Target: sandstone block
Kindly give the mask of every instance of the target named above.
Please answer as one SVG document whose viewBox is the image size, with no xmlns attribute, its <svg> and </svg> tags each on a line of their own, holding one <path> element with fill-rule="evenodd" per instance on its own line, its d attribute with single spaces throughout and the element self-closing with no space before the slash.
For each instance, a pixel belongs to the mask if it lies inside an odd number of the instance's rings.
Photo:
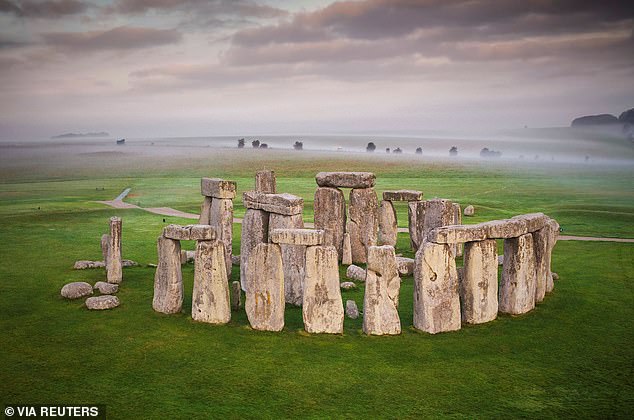
<svg viewBox="0 0 634 420">
<path fill-rule="evenodd" d="M 558 223 L 553 219 L 549 219 L 547 223 L 548 233 L 549 234 L 548 241 L 548 246 L 545 259 L 548 260 L 544 263 L 547 265 L 551 275 L 547 277 L 546 292 L 549 293 L 554 289 L 554 284 L 553 280 L 557 280 L 558 276 L 554 273 L 552 273 L 552 252 L 559 236 L 559 231 L 560 227 Z"/>
<path fill-rule="evenodd" d="M 319 187 L 346 188 L 360 188 L 364 189 L 373 187 L 375 185 L 376 177 L 373 173 L 367 172 L 321 172 L 316 175 L 316 181 Z"/>
<path fill-rule="evenodd" d="M 346 223 L 346 206 L 344 194 L 341 190 L 334 188 L 320 187 L 315 191 L 314 198 L 314 222 L 315 228 L 324 230 L 324 245 L 331 245 L 336 247 L 340 259 L 342 258 L 343 248 L 343 239 Z"/>
<path fill-rule="evenodd" d="M 462 215 L 461 208 L 459 203 L 452 203 L 452 207 L 454 212 L 454 216 L 453 220 L 452 225 L 462 225 Z M 455 255 L 458 257 L 463 255 L 463 245 L 459 243 L 455 245 Z"/>
<path fill-rule="evenodd" d="M 239 311 L 242 305 L 241 285 L 239 281 L 233 281 L 231 285 L 231 307 L 233 311 Z"/>
<path fill-rule="evenodd" d="M 270 170 L 262 170 L 257 172 L 256 171 L 255 184 L 255 191 L 266 193 L 276 193 L 276 176 L 274 171 Z"/>
<path fill-rule="evenodd" d="M 475 225 L 453 225 L 434 228 L 428 234 L 427 239 L 432 242 L 440 244 L 457 244 L 461 243 L 482 241 L 488 239 L 486 227 L 482 224 L 477 224 Z"/>
<path fill-rule="evenodd" d="M 460 278 L 459 291 L 462 305 L 461 309 L 462 321 L 469 324 L 478 324 L 492 321 L 497 317 L 498 309 L 498 275 L 497 244 L 495 240 L 486 240 L 477 242 L 469 242 L 465 244 L 464 253 L 464 267 L 463 274 Z"/>
<path fill-rule="evenodd" d="M 378 204 L 376 192 L 373 188 L 368 188 L 364 189 L 352 189 L 350 193 L 349 222 L 348 224 L 351 244 L 352 260 L 355 263 L 363 263 L 367 262 L 367 248 L 371 246 L 375 246 L 377 242 L 378 226 Z"/>
<path fill-rule="evenodd" d="M 551 220 L 547 216 L 542 213 L 532 213 L 528 214 L 525 214 L 512 217 L 511 220 L 523 220 L 526 224 L 527 233 L 531 233 L 541 229 L 547 224 L 548 220 Z"/>
<path fill-rule="evenodd" d="M 231 318 L 230 304 L 225 259 L 225 248 L 223 243 L 219 241 L 198 241 L 196 248 L 194 279 L 192 298 L 192 320 L 213 324 L 227 324 Z"/>
<path fill-rule="evenodd" d="M 340 284 L 340 288 L 344 290 L 348 290 L 356 288 L 356 284 L 352 282 L 343 282 Z"/>
<path fill-rule="evenodd" d="M 461 321 L 457 271 L 451 246 L 446 244 L 437 244 L 425 241 L 416 253 L 416 258 L 414 278 L 414 313 L 413 324 L 415 328 L 432 334 L 461 329 Z"/>
<path fill-rule="evenodd" d="M 209 225 L 191 225 L 183 226 L 172 224 L 170 224 L 163 229 L 163 236 L 168 239 L 175 240 L 216 240 L 217 234 L 215 228 Z"/>
<path fill-rule="evenodd" d="M 85 302 L 86 307 L 90 310 L 106 310 L 114 308 L 120 306 L 120 301 L 116 296 L 108 295 L 102 295 L 95 297 L 89 297 Z"/>
<path fill-rule="evenodd" d="M 122 282 L 122 251 L 121 246 L 122 220 L 118 217 L 112 217 L 110 220 L 110 230 L 109 237 L 108 256 L 106 266 L 107 282 L 118 284 Z"/>
<path fill-rule="evenodd" d="M 417 250 L 422 242 L 419 232 L 423 232 L 424 228 L 425 214 L 425 201 L 413 201 L 408 203 L 408 225 L 410 237 L 410 244 L 413 250 Z"/>
<path fill-rule="evenodd" d="M 249 256 L 251 252 L 258 244 L 268 242 L 269 218 L 269 213 L 261 210 L 247 209 L 243 219 L 241 234 L 241 246 L 240 277 L 242 289 L 246 292 L 247 283 L 246 279 Z"/>
<path fill-rule="evenodd" d="M 399 275 L 404 276 L 408 276 L 414 274 L 415 261 L 414 259 L 403 257 L 396 257 L 397 268 Z"/>
<path fill-rule="evenodd" d="M 305 328 L 308 333 L 319 333 L 342 334 L 343 330 L 344 311 L 340 288 L 337 250 L 332 246 L 309 246 L 306 251 L 306 272 L 304 281 L 302 311 Z"/>
<path fill-rule="evenodd" d="M 368 264 L 364 302 L 363 332 L 369 335 L 396 335 L 401 333 L 400 319 L 398 313 L 398 309 L 400 286 L 400 279 L 398 275 L 394 248 L 390 246 L 370 246 L 368 250 Z"/>
<path fill-rule="evenodd" d="M 351 245 L 350 234 L 346 232 L 343 236 L 342 262 L 342 264 L 347 265 L 353 264 L 352 263 L 352 254 Z"/>
<path fill-rule="evenodd" d="M 379 216 L 378 245 L 383 245 L 396 246 L 398 229 L 396 212 L 391 201 L 383 200 L 380 205 Z"/>
<path fill-rule="evenodd" d="M 107 264 L 109 251 L 110 237 L 108 234 L 103 234 L 101 238 L 101 246 L 104 265 L 104 268 Z"/>
<path fill-rule="evenodd" d="M 243 193 L 243 203 L 246 208 L 263 210 L 272 213 L 284 215 L 292 215 L 301 214 L 303 209 L 303 199 L 297 196 L 288 193 L 276 194 L 269 194 L 256 191 L 248 191 Z"/>
<path fill-rule="evenodd" d="M 210 225 L 216 230 L 218 239 L 224 244 L 225 256 L 224 260 L 226 265 L 225 269 L 228 279 L 230 278 L 232 265 L 231 262 L 233 243 L 232 245 L 233 229 L 233 201 L 229 199 L 225 199 L 213 198 L 212 205 L 210 211 Z"/>
<path fill-rule="evenodd" d="M 274 229 L 269 232 L 269 238 L 272 243 L 295 245 L 302 245 L 306 246 L 321 245 L 324 243 L 324 230 L 318 229 L 306 229 L 288 228 L 286 229 Z"/>
<path fill-rule="evenodd" d="M 113 294 L 118 292 L 118 284 L 113 284 L 101 281 L 97 281 L 99 282 L 96 282 L 93 288 L 98 291 L 102 294 L 109 294 L 107 295 Z"/>
<path fill-rule="evenodd" d="M 93 293 L 93 287 L 89 283 L 83 282 L 72 282 L 63 286 L 60 293 L 62 297 L 69 299 L 75 299 L 92 295 Z"/>
<path fill-rule="evenodd" d="M 366 270 L 358 266 L 352 264 L 348 266 L 346 273 L 346 277 L 353 280 L 361 282 L 365 282 L 366 276 Z"/>
<path fill-rule="evenodd" d="M 285 308 L 284 289 L 284 276 L 282 264 L 282 255 L 280 246 L 276 244 L 260 243 L 252 251 L 248 262 L 245 310 L 252 329 L 268 331 L 281 331 L 284 326 L 284 312 Z"/>
<path fill-rule="evenodd" d="M 533 242 L 533 238 L 531 234 L 527 234 L 514 238 L 509 238 L 504 241 L 504 258 L 502 279 L 499 288 L 499 312 L 516 315 L 525 313 L 531 310 L 535 307 L 536 286 L 536 278 L 535 255 Z"/>
<path fill-rule="evenodd" d="M 424 241 L 431 230 L 438 227 L 452 225 L 454 224 L 454 209 L 453 204 L 451 201 L 443 199 L 434 199 L 425 201 L 425 214 L 423 232 L 419 232 L 419 240 Z"/>
<path fill-rule="evenodd" d="M 382 195 L 383 200 L 390 201 L 421 201 L 423 196 L 423 191 L 407 190 L 391 190 L 389 191 L 384 191 Z"/>
<path fill-rule="evenodd" d="M 498 220 L 487 222 L 480 224 L 485 230 L 485 235 L 487 239 L 506 239 L 518 237 L 527 233 L 528 231 L 526 221 L 522 219 L 505 219 L 503 220 Z"/>
<path fill-rule="evenodd" d="M 469 205 L 465 207 L 463 214 L 466 216 L 473 216 L 475 213 L 475 209 L 473 205 Z"/>
<path fill-rule="evenodd" d="M 211 197 L 205 196 L 201 205 L 201 207 L 198 224 L 203 225 L 209 225 L 210 223 L 210 215 L 212 202 L 213 198 Z"/>
<path fill-rule="evenodd" d="M 181 245 L 179 241 L 166 238 L 160 235 L 157 241 L 158 257 L 158 262 L 155 274 L 153 308 L 156 312 L 170 314 L 181 312 L 183 299 L 183 285 L 180 258 Z"/>
<path fill-rule="evenodd" d="M 74 263 L 73 269 L 78 270 L 90 269 L 99 268 L 103 268 L 107 265 L 102 261 L 101 261 L 79 260 Z"/>
<path fill-rule="evenodd" d="M 231 199 L 235 198 L 237 189 L 237 185 L 235 181 L 230 181 L 217 178 L 201 178 L 201 194 L 204 196 L 223 199 Z"/>
<path fill-rule="evenodd" d="M 357 319 L 359 316 L 359 311 L 356 302 L 353 300 L 347 300 L 346 303 L 346 307 L 345 312 L 347 317 L 351 319 Z"/>
<path fill-rule="evenodd" d="M 306 246 L 296 245 L 281 244 L 284 275 L 285 297 L 286 302 L 298 306 L 302 305 L 302 286 L 305 274 L 306 254 Z M 302 229 L 304 225 L 301 214 L 290 216 L 275 214 L 271 214 L 269 221 L 269 242 L 271 242 L 271 232 L 280 229 Z"/>
</svg>

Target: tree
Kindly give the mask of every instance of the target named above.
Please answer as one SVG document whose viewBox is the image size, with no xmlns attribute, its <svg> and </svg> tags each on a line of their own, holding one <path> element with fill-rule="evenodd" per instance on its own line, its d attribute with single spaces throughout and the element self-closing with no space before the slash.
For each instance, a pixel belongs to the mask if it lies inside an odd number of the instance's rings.
<svg viewBox="0 0 634 420">
<path fill-rule="evenodd" d="M 422 148 L 420 147 L 419 146 L 416 150 L 416 154 L 422 154 Z"/>
<path fill-rule="evenodd" d="M 390 153 L 390 148 L 387 148 L 385 149 L 386 153 Z"/>
<path fill-rule="evenodd" d="M 399 147 L 398 147 L 392 151 L 394 152 L 392 153 L 396 154 L 400 154 L 402 153 L 402 149 Z"/>
<path fill-rule="evenodd" d="M 238 140 L 238 148 L 244 148 L 245 144 L 245 140 L 246 139 L 242 138 Z"/>
<path fill-rule="evenodd" d="M 293 146 L 293 148 L 296 150 L 303 150 L 303 142 L 298 141 L 297 140 Z"/>
<path fill-rule="evenodd" d="M 486 147 L 480 151 L 480 155 L 482 158 L 499 157 L 503 154 L 502 153 L 498 151 L 491 150 Z"/>
<path fill-rule="evenodd" d="M 458 154 L 458 148 L 456 146 L 452 146 L 449 151 L 449 155 L 452 156 L 457 156 Z"/>
<path fill-rule="evenodd" d="M 252 144 L 251 142 L 253 148 L 257 148 L 260 147 L 260 141 L 258 140 L 254 140 L 253 142 L 252 140 Z"/>
<path fill-rule="evenodd" d="M 261 149 L 268 149 L 268 144 L 264 143 L 261 143 L 259 147 Z"/>
<path fill-rule="evenodd" d="M 374 152 L 376 148 L 376 146 L 373 142 L 369 142 L 366 148 L 366 151 L 369 152 Z"/>
</svg>

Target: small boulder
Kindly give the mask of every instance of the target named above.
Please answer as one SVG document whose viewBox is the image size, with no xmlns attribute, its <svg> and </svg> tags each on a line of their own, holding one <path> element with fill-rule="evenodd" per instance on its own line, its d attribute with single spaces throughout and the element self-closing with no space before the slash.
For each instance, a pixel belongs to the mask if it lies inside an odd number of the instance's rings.
<svg viewBox="0 0 634 420">
<path fill-rule="evenodd" d="M 365 282 L 366 274 L 366 270 L 358 266 L 354 265 L 350 265 L 347 269 L 346 274 L 346 276 L 350 279 L 362 282 Z"/>
<path fill-rule="evenodd" d="M 553 281 L 554 280 L 559 280 L 559 275 L 555 272 L 550 273 L 552 274 Z"/>
<path fill-rule="evenodd" d="M 340 284 L 340 288 L 344 290 L 349 290 L 355 288 L 357 288 L 356 287 L 355 283 L 351 282 L 343 282 Z"/>
<path fill-rule="evenodd" d="M 475 213 L 475 209 L 473 205 L 469 205 L 465 207 L 463 213 L 466 216 L 473 216 Z"/>
<path fill-rule="evenodd" d="M 98 268 L 102 268 L 105 267 L 105 263 L 102 261 L 77 260 L 74 264 L 74 269 L 79 270 Z"/>
<path fill-rule="evenodd" d="M 502 266 L 504 262 L 504 255 L 498 255 L 497 260 L 498 262 L 498 266 Z"/>
<path fill-rule="evenodd" d="M 122 262 L 122 266 L 125 267 L 133 267 L 138 266 L 140 265 L 136 262 L 131 260 L 126 260 L 125 258 Z"/>
<path fill-rule="evenodd" d="M 92 295 L 93 293 L 93 286 L 86 282 L 72 282 L 64 285 L 60 292 L 62 297 L 69 299 L 75 299 Z"/>
<path fill-rule="evenodd" d="M 118 284 L 113 284 L 101 281 L 95 283 L 94 288 L 95 290 L 99 290 L 100 293 L 108 295 L 113 294 L 118 292 Z"/>
<path fill-rule="evenodd" d="M 345 312 L 347 317 L 353 319 L 357 319 L 359 316 L 359 311 L 356 302 L 353 300 L 347 300 L 346 303 L 346 308 Z"/>
<path fill-rule="evenodd" d="M 241 258 L 241 256 L 239 255 L 232 255 L 231 257 L 231 261 L 233 266 L 240 266 Z"/>
<path fill-rule="evenodd" d="M 88 298 L 85 303 L 87 308 L 90 310 L 105 310 L 114 308 L 120 306 L 120 301 L 116 296 L 108 295 L 103 295 L 101 296 Z"/>
</svg>

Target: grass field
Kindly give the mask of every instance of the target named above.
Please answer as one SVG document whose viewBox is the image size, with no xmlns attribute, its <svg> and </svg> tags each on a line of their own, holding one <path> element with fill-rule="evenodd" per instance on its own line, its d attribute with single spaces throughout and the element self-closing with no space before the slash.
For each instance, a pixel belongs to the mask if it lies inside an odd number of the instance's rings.
<svg viewBox="0 0 634 420">
<path fill-rule="evenodd" d="M 558 417 L 630 418 L 634 410 L 634 288 L 634 244 L 558 242 L 553 258 L 553 269 L 561 275 L 553 293 L 531 313 L 517 317 L 501 316 L 494 322 L 434 336 L 412 330 L 413 279 L 407 276 L 402 283 L 400 313 L 404 333 L 397 337 L 366 337 L 361 332 L 362 320 L 346 319 L 344 336 L 312 336 L 304 333 L 300 308 L 286 307 L 286 327 L 280 334 L 251 331 L 244 312 L 233 313 L 231 324 L 217 328 L 190 320 L 193 265 L 184 267 L 185 295 L 184 314 L 168 316 L 153 313 L 151 306 L 154 270 L 144 264 L 156 262 L 156 238 L 165 224 L 192 222 L 136 210 L 113 210 L 93 201 L 112 199 L 127 186 L 133 189 L 127 201 L 146 207 L 165 206 L 196 213 L 200 205 L 199 180 L 202 175 L 237 179 L 240 192 L 252 188 L 254 170 L 266 167 L 278 172 L 278 189 L 305 198 L 304 220 L 311 221 L 315 173 L 321 170 L 370 170 L 378 174 L 377 189 L 410 188 L 423 190 L 427 198 L 437 196 L 476 206 L 477 214 L 465 224 L 542 210 L 559 221 L 566 234 L 634 238 L 634 190 L 631 167 L 490 166 L 471 162 L 436 162 L 315 154 L 211 152 L 176 155 L 159 163 L 134 150 L 116 156 L 85 154 L 81 159 L 53 154 L 46 159 L 2 161 L 0 192 L 0 311 L 0 394 L 3 403 L 106 403 L 109 418 L 442 417 L 473 418 Z M 103 312 L 88 312 L 81 301 L 65 301 L 58 292 L 69 281 L 95 282 L 106 277 L 102 270 L 73 271 L 72 264 L 77 259 L 100 259 L 99 239 L 112 215 L 123 216 L 123 253 L 143 266 L 124 269 L 120 308 Z M 354 299 L 361 308 L 364 289 L 360 283 L 356 291 L 343 291 L 343 299 Z M 398 252 L 411 257 L 406 234 L 399 235 Z M 406 226 L 406 206 L 399 206 L 399 225 Z M 235 226 L 234 252 L 239 253 L 239 227 Z M 236 216 L 244 211 L 238 199 Z M 232 278 L 240 278 L 236 266 Z"/>
</svg>

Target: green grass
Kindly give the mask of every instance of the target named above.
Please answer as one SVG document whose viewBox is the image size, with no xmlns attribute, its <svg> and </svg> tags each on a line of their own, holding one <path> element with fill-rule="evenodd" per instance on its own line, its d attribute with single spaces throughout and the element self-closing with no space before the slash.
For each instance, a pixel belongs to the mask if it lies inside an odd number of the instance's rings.
<svg viewBox="0 0 634 420">
<path fill-rule="evenodd" d="M 251 331 L 244 312 L 233 313 L 230 325 L 213 327 L 190 320 L 193 265 L 184 267 L 185 295 L 184 314 L 167 316 L 152 312 L 153 270 L 144 264 L 156 261 L 156 238 L 165 224 L 190 222 L 135 210 L 114 210 L 92 202 L 115 197 L 124 187 L 133 187 L 130 203 L 139 200 L 143 206 L 169 206 L 194 213 L 200 205 L 199 176 L 221 176 L 238 180 L 240 192 L 249 189 L 253 182 L 248 162 L 234 169 L 220 165 L 217 172 L 197 166 L 139 173 L 131 169 L 112 177 L 67 174 L 52 182 L 48 173 L 25 182 L 7 177 L 0 187 L 0 335 L 0 395 L 3 403 L 105 403 L 110 418 L 309 417 L 458 417 L 462 418 L 629 417 L 634 410 L 633 244 L 558 242 L 553 258 L 553 268 L 561 277 L 552 293 L 531 313 L 517 317 L 502 316 L 493 322 L 433 336 L 412 329 L 413 278 L 404 278 L 399 309 L 404 334 L 396 337 L 367 337 L 361 333 L 362 320 L 345 320 L 344 336 L 309 335 L 303 332 L 301 309 L 287 306 L 285 330 L 277 334 Z M 634 237 L 633 190 L 626 173 L 614 169 L 589 173 L 566 167 L 553 177 L 549 170 L 429 165 L 425 168 L 408 165 L 370 166 L 364 159 L 346 165 L 351 169 L 373 169 L 378 175 L 377 189 L 419 188 L 429 197 L 438 196 L 476 205 L 478 213 L 468 223 L 542 210 L 558 219 L 567 233 Z M 122 303 L 115 311 L 88 312 L 81 301 L 66 301 L 59 296 L 60 287 L 70 281 L 103 281 L 103 270 L 72 271 L 75 259 L 100 259 L 99 238 L 106 230 L 109 216 L 123 216 L 123 255 L 145 265 L 124 269 L 124 282 L 118 295 Z M 278 173 L 279 190 L 298 194 L 306 199 L 305 220 L 311 221 L 315 169 L 342 169 L 338 161 L 285 161 L 267 161 Z M 363 286 L 341 293 L 362 307 Z M 411 257 L 407 235 L 399 235 L 398 252 Z M 239 226 L 235 227 L 234 251 L 239 252 Z M 405 206 L 399 206 L 400 225 L 406 223 Z M 239 270 L 234 266 L 233 279 L 239 279 Z M 236 215 L 241 215 L 241 204 L 236 202 Z"/>
</svg>

